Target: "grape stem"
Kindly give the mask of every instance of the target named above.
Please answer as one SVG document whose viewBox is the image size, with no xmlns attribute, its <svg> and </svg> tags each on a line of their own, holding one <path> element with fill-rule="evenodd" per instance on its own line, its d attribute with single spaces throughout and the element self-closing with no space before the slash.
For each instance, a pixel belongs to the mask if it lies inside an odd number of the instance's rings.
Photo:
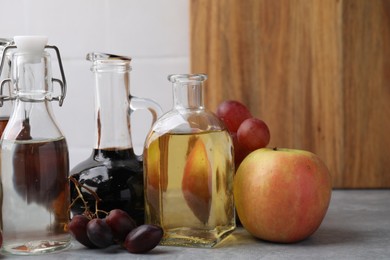
<svg viewBox="0 0 390 260">
<path fill-rule="evenodd" d="M 75 187 L 78 194 L 78 195 L 71 203 L 69 207 L 69 211 L 71 208 L 78 199 L 81 199 L 84 205 L 85 210 L 83 214 L 89 218 L 90 219 L 97 217 L 99 212 L 101 212 L 107 215 L 109 213 L 108 212 L 101 210 L 98 209 L 98 205 L 101 200 L 97 194 L 96 192 L 77 181 L 74 177 L 70 176 L 68 180 L 72 181 Z M 92 215 L 89 209 L 88 202 L 85 201 L 82 194 L 81 189 L 84 189 L 88 191 L 95 199 L 95 213 Z"/>
</svg>

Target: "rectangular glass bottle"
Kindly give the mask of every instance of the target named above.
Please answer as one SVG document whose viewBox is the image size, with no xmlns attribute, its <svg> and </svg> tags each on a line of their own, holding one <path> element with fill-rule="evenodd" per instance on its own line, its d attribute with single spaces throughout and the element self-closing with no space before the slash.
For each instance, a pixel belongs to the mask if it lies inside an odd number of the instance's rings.
<svg viewBox="0 0 390 260">
<path fill-rule="evenodd" d="M 145 193 L 146 223 L 157 224 L 163 228 L 165 234 L 161 244 L 168 245 L 198 247 L 213 247 L 235 230 L 235 217 L 232 187 L 234 170 L 230 136 L 226 130 L 219 131 L 208 131 L 197 133 L 167 133 L 160 136 L 152 132 L 144 152 L 145 178 Z"/>
</svg>

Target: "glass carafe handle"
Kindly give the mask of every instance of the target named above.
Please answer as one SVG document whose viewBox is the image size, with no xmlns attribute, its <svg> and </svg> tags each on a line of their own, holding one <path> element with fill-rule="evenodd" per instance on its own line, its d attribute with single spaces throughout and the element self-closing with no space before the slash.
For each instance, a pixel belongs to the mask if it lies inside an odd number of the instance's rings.
<svg viewBox="0 0 390 260">
<path fill-rule="evenodd" d="M 158 118 L 158 117 L 162 115 L 162 109 L 159 104 L 154 101 L 150 99 L 145 98 L 141 98 L 133 96 L 130 96 L 130 109 L 131 109 L 130 113 L 134 112 L 137 110 L 144 109 L 148 109 L 149 111 L 152 115 L 152 124 L 155 123 Z"/>
<path fill-rule="evenodd" d="M 162 109 L 159 104 L 154 101 L 150 99 L 131 96 L 130 97 L 130 105 L 129 103 L 130 109 L 130 114 L 138 110 L 146 109 L 150 112 L 152 116 L 152 120 L 151 125 L 153 125 L 162 114 Z M 138 156 L 142 161 L 142 151 L 141 154 L 136 156 Z"/>
</svg>

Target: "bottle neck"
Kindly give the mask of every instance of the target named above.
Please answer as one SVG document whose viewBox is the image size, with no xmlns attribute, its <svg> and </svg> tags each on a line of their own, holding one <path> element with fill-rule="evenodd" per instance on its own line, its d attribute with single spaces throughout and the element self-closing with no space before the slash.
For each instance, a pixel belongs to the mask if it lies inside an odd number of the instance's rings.
<svg viewBox="0 0 390 260">
<path fill-rule="evenodd" d="M 95 74 L 96 85 L 95 94 L 95 143 L 94 148 L 99 150 L 126 149 L 132 148 L 130 116 L 129 117 L 130 77 L 130 70 L 126 69 L 116 68 L 115 66 L 103 67 L 95 64 L 92 69 Z"/>
<path fill-rule="evenodd" d="M 207 74 L 173 74 L 168 76 L 168 80 L 173 83 L 173 95 L 174 105 L 175 109 L 204 109 L 203 88 L 203 83 L 207 78 Z"/>
<path fill-rule="evenodd" d="M 173 84 L 173 95 L 174 107 L 177 109 L 203 109 L 204 107 L 203 88 L 203 84 L 197 80 L 193 82 L 177 82 Z"/>
<path fill-rule="evenodd" d="M 34 55 L 29 53 L 15 53 L 12 62 L 12 78 L 15 87 L 14 92 L 15 98 L 30 102 L 34 102 L 47 100 L 51 100 L 53 90 L 50 57 L 48 53 L 44 52 L 41 56 Z"/>
</svg>

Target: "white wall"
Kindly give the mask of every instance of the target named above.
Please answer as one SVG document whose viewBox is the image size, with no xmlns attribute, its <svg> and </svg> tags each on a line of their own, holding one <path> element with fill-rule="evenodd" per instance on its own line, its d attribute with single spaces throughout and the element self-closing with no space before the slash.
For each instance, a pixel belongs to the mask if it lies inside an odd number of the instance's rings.
<svg viewBox="0 0 390 260">
<path fill-rule="evenodd" d="M 53 102 L 56 118 L 68 141 L 70 152 L 71 168 L 90 154 L 93 144 L 94 137 L 93 122 L 94 79 L 89 69 L 90 65 L 85 59 L 87 52 L 96 51 L 132 56 L 131 91 L 133 95 L 153 99 L 161 105 L 164 111 L 171 109 L 172 97 L 171 85 L 166 78 L 169 73 L 189 73 L 189 33 L 188 0 L 57 0 L 53 1 L 41 0 L 2 0 L 0 10 L 0 38 L 11 37 L 18 35 L 47 35 L 49 39 L 49 44 L 57 46 L 61 51 L 68 87 L 68 92 L 63 107 L 59 108 L 57 103 Z M 133 143 L 137 151 L 141 151 L 145 135 L 150 127 L 140 118 L 146 115 L 140 112 L 132 124 L 132 129 L 134 136 Z"/>
</svg>

